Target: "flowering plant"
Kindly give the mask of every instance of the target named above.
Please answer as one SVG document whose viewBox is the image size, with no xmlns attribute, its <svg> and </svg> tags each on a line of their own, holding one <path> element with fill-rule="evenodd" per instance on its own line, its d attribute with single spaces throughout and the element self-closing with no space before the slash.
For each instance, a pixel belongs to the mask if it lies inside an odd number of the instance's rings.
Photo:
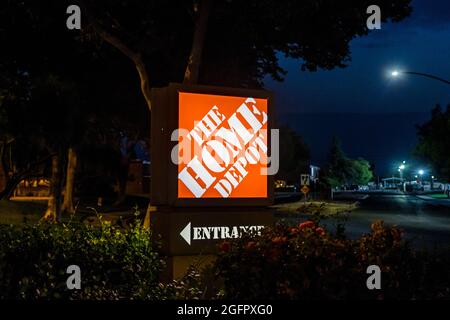
<svg viewBox="0 0 450 320">
<path fill-rule="evenodd" d="M 419 261 L 407 243 L 402 238 L 402 232 L 396 227 L 386 228 L 381 221 L 372 224 L 372 232 L 356 240 L 352 240 L 332 235 L 314 221 L 305 221 L 296 226 L 277 225 L 273 228 L 263 230 L 260 235 L 245 235 L 241 238 L 221 244 L 220 253 L 215 265 L 216 274 L 223 280 L 224 298 L 253 299 L 371 299 L 412 297 L 412 285 L 420 278 L 413 272 Z M 368 290 L 366 283 L 368 276 L 367 267 L 373 264 L 380 266 L 383 274 L 383 290 Z"/>
</svg>

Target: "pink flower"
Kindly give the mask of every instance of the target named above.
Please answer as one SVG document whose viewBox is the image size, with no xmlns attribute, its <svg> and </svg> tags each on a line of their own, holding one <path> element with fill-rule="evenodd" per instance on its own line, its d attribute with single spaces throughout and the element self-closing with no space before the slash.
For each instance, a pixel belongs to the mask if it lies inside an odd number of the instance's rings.
<svg viewBox="0 0 450 320">
<path fill-rule="evenodd" d="M 219 250 L 223 252 L 229 252 L 231 248 L 231 244 L 229 242 L 226 241 L 222 242 L 219 246 Z"/>
<path fill-rule="evenodd" d="M 324 236 L 325 234 L 325 230 L 323 228 L 319 227 L 317 228 L 316 228 L 315 232 L 321 236 Z"/>
<path fill-rule="evenodd" d="M 281 237 L 280 236 L 272 238 L 272 242 L 276 244 L 280 244 L 286 242 L 287 238 L 285 237 Z"/>
<path fill-rule="evenodd" d="M 312 221 L 306 221 L 304 222 L 299 224 L 299 228 L 300 230 L 308 228 L 313 228 L 315 227 L 315 223 Z"/>
</svg>

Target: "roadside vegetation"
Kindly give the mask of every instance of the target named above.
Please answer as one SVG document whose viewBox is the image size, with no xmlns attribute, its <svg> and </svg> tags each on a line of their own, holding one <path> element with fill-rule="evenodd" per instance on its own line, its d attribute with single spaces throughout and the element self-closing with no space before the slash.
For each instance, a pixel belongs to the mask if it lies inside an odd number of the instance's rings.
<svg viewBox="0 0 450 320">
<path fill-rule="evenodd" d="M 265 229 L 260 236 L 246 236 L 238 240 L 221 243 L 221 252 L 216 262 L 206 274 L 215 281 L 217 288 L 210 291 L 226 299 L 299 299 L 309 300 L 320 299 L 362 300 L 373 299 L 381 300 L 450 299 L 450 250 L 422 251 L 414 250 L 404 238 L 400 229 L 396 227 L 386 227 L 380 220 L 371 225 L 371 232 L 355 240 L 346 239 L 343 232 L 332 235 L 314 221 L 306 221 L 295 226 L 279 225 L 272 229 Z M 366 284 L 368 278 L 367 269 L 371 265 L 378 265 L 381 270 L 381 290 L 369 290 Z M 211 288 L 210 282 L 207 287 L 204 283 L 204 288 Z"/>
<path fill-rule="evenodd" d="M 212 299 L 222 298 L 233 299 L 450 299 L 450 250 L 420 251 L 414 250 L 404 238 L 400 229 L 396 227 L 385 227 L 381 221 L 372 225 L 370 233 L 353 240 L 347 239 L 343 227 L 331 234 L 321 224 L 319 215 L 297 225 L 279 224 L 273 228 L 266 229 L 259 235 L 246 235 L 240 239 L 222 242 L 219 246 L 220 253 L 213 264 L 198 270 L 193 265 L 183 279 L 167 282 L 163 281 L 165 273 L 165 257 L 160 255 L 158 244 L 153 242 L 151 232 L 143 228 L 139 222 L 124 228 L 107 222 L 99 214 L 98 225 L 85 224 L 70 221 L 57 224 L 44 221 L 37 224 L 20 227 L 0 225 L 0 299 L 81 299 L 95 300 Z M 77 264 L 82 270 L 82 290 L 67 290 L 67 266 Z M 366 281 L 369 276 L 366 271 L 369 265 L 378 265 L 381 270 L 381 290 L 367 290 Z"/>
<path fill-rule="evenodd" d="M 320 214 L 324 216 L 333 216 L 339 214 L 346 213 L 350 212 L 358 207 L 358 202 L 344 202 L 322 201 L 297 201 L 299 202 L 285 203 L 279 204 L 272 206 L 277 212 L 284 213 L 300 214 L 315 215 Z"/>
</svg>

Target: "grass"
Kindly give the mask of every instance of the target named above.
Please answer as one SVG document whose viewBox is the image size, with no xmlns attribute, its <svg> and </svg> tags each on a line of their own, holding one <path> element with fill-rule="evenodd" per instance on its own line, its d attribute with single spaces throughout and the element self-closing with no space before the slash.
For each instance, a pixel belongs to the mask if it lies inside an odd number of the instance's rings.
<svg viewBox="0 0 450 320">
<path fill-rule="evenodd" d="M 46 201 L 42 202 L 19 202 L 4 200 L 0 200 L 0 224 L 12 224 L 16 225 L 31 224 L 38 222 L 43 215 L 45 211 L 47 205 Z"/>
<path fill-rule="evenodd" d="M 445 194 L 441 193 L 438 193 L 434 194 L 430 194 L 429 196 L 436 199 L 448 199 L 448 196 Z"/>
<path fill-rule="evenodd" d="M 47 201 L 27 200 L 16 201 L 6 200 L 0 200 L 0 224 L 11 224 L 15 225 L 36 224 L 43 216 L 47 207 Z M 105 206 L 96 210 L 102 217 L 104 221 L 108 221 L 115 224 L 121 217 L 129 220 L 134 218 L 133 210 L 132 206 L 124 206 L 124 208 L 114 208 Z M 93 211 L 89 205 L 86 205 L 78 209 L 73 221 L 79 221 L 84 223 L 97 224 L 98 220 L 94 209 Z M 68 215 L 64 214 L 61 218 L 64 223 L 72 218 Z M 140 211 L 144 213 L 146 208 L 145 204 L 140 203 Z"/>
<path fill-rule="evenodd" d="M 320 209 L 321 213 L 325 215 L 335 215 L 340 213 L 347 212 L 351 211 L 357 208 L 357 203 L 355 202 L 350 203 L 336 202 L 311 201 L 307 202 L 301 201 L 297 201 L 297 202 L 274 205 L 273 208 L 281 212 L 299 213 L 312 214 L 316 212 Z"/>
</svg>

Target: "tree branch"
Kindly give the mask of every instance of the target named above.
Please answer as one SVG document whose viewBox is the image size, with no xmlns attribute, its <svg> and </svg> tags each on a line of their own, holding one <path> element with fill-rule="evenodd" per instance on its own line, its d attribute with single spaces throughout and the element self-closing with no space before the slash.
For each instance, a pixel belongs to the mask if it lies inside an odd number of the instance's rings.
<svg viewBox="0 0 450 320">
<path fill-rule="evenodd" d="M 199 13 L 198 18 L 195 25 L 193 40 L 191 51 L 188 63 L 185 73 L 183 83 L 188 84 L 197 84 L 199 75 L 199 70 L 202 54 L 207 27 L 208 20 L 210 13 L 212 4 L 212 0 L 201 0 L 199 4 Z"/>
<path fill-rule="evenodd" d="M 96 33 L 106 42 L 114 47 L 127 57 L 134 63 L 140 79 L 140 88 L 149 109 L 151 112 L 151 93 L 148 75 L 145 65 L 143 61 L 140 53 L 137 53 L 130 49 L 122 40 L 105 30 L 91 15 L 87 7 L 83 4 L 83 9 Z"/>
<path fill-rule="evenodd" d="M 0 191 L 0 199 L 9 198 L 12 194 L 17 185 L 24 179 L 28 177 L 41 175 L 32 171 L 35 167 L 39 165 L 44 163 L 54 156 L 54 153 L 52 153 L 32 163 L 28 164 L 26 168 L 19 172 L 13 174 L 8 180 L 6 185 L 4 189 Z"/>
</svg>

